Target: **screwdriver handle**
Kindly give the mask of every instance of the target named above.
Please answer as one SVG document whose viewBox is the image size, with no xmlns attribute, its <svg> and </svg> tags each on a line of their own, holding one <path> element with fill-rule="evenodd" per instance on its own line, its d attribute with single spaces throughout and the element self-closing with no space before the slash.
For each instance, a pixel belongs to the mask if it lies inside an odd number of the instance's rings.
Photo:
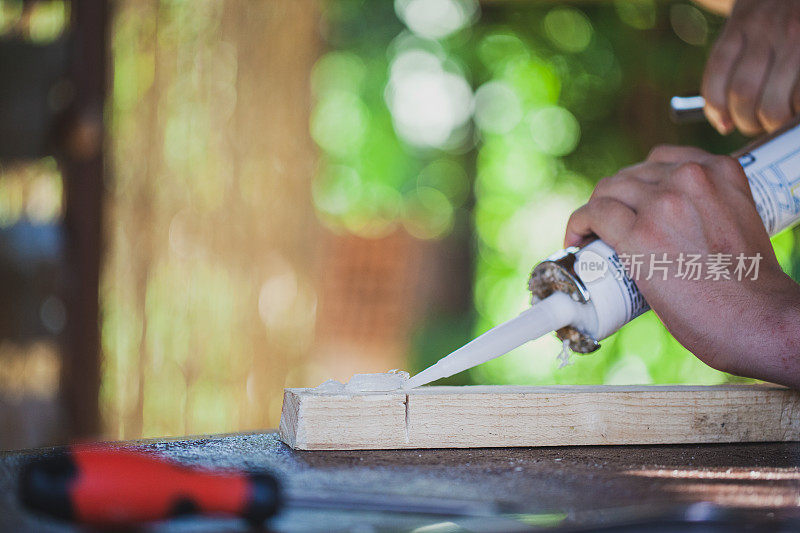
<svg viewBox="0 0 800 533">
<path fill-rule="evenodd" d="M 249 474 L 233 471 L 213 472 L 183 466 L 164 460 L 153 455 L 134 451 L 87 446 L 75 446 L 42 458 L 33 459 L 24 466 L 21 473 L 20 497 L 24 505 L 33 510 L 66 520 L 99 526 L 128 526 L 188 514 L 239 516 L 257 524 L 274 515 L 280 504 L 279 486 L 275 478 L 267 474 Z"/>
</svg>

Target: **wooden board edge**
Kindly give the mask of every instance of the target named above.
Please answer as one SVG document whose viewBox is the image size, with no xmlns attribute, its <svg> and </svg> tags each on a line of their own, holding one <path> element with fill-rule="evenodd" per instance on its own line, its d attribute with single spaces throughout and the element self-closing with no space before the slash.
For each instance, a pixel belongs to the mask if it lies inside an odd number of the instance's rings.
<svg viewBox="0 0 800 533">
<path fill-rule="evenodd" d="M 284 392 L 279 428 L 279 436 L 280 440 L 293 449 L 302 449 L 303 442 L 298 439 L 298 432 L 299 416 L 302 399 L 301 396 L 291 389 L 285 389 Z"/>
<path fill-rule="evenodd" d="M 641 393 L 662 392 L 693 392 L 716 391 L 752 391 L 757 392 L 772 391 L 776 392 L 785 391 L 796 393 L 800 392 L 781 385 L 765 382 L 756 383 L 731 383 L 708 385 L 662 384 L 642 385 L 565 385 L 561 384 L 549 385 L 505 385 L 425 386 L 413 389 L 382 392 L 348 393 L 320 393 L 309 387 L 284 388 L 284 390 L 303 397 L 307 394 L 315 397 L 338 396 L 375 395 L 390 394 L 394 392 L 413 396 L 448 393 L 479 394 L 518 393 L 581 393 L 592 392 L 596 393 L 609 392 Z"/>
</svg>

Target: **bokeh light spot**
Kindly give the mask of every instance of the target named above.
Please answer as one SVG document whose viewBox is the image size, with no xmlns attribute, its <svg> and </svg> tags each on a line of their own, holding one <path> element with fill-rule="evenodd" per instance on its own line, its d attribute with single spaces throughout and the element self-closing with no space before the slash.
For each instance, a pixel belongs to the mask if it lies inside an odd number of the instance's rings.
<svg viewBox="0 0 800 533">
<path fill-rule="evenodd" d="M 422 169 L 418 177 L 417 184 L 418 187 L 428 187 L 441 191 L 448 199 L 453 206 L 460 206 L 466 201 L 469 191 L 469 179 L 462 165 L 458 161 L 447 158 L 441 158 L 433 161 Z"/>
<path fill-rule="evenodd" d="M 701 46 L 706 43 L 708 36 L 708 22 L 705 16 L 700 10 L 693 6 L 686 4 L 675 4 L 670 7 L 670 22 L 673 29 L 680 39 L 689 44 L 696 46 Z"/>
<path fill-rule="evenodd" d="M 0 3 L 0 33 L 5 33 L 15 25 L 18 23 L 23 13 L 23 1 L 12 2 L 4 1 Z"/>
<path fill-rule="evenodd" d="M 478 6 L 476 0 L 395 0 L 395 10 L 399 18 L 415 33 L 423 37 L 431 39 L 441 39 L 459 30 L 472 21 L 477 12 Z"/>
<path fill-rule="evenodd" d="M 485 143 L 478 160 L 478 173 L 476 185 L 476 196 L 481 199 L 492 197 L 506 196 L 514 198 L 521 205 L 529 197 L 551 184 L 556 173 L 553 157 L 543 153 L 528 135 L 519 135 L 514 138 L 501 138 Z"/>
<path fill-rule="evenodd" d="M 383 183 L 371 181 L 363 181 L 360 188 L 358 200 L 354 205 L 352 210 L 348 211 L 343 218 L 345 227 L 355 234 L 370 238 L 378 238 L 388 235 L 396 225 L 396 221 L 401 213 L 402 197 L 396 189 Z"/>
<path fill-rule="evenodd" d="M 479 42 L 477 49 L 478 56 L 485 67 L 495 72 L 500 72 L 508 63 L 528 59 L 530 55 L 528 47 L 516 34 L 510 33 L 490 33 Z"/>
<path fill-rule="evenodd" d="M 656 20 L 656 6 L 654 0 L 616 0 L 614 3 L 617 14 L 620 20 L 632 27 L 641 30 L 654 28 Z"/>
<path fill-rule="evenodd" d="M 28 15 L 29 35 L 31 41 L 37 43 L 45 43 L 53 41 L 61 36 L 69 20 L 69 4 L 63 0 L 51 0 L 32 4 L 32 9 Z"/>
<path fill-rule="evenodd" d="M 317 61 L 312 70 L 311 79 L 312 90 L 318 97 L 328 92 L 338 91 L 351 92 L 355 94 L 359 93 L 366 74 L 366 68 L 362 60 L 353 53 L 337 51 L 333 51 L 326 54 Z"/>
<path fill-rule="evenodd" d="M 593 30 L 590 22 L 586 16 L 579 10 L 567 7 L 557 7 L 548 12 L 544 19 L 544 26 L 547 37 L 558 47 L 567 52 L 579 52 L 585 50 L 591 41 Z"/>
<path fill-rule="evenodd" d="M 521 100 L 523 107 L 527 108 L 549 104 L 556 104 L 561 90 L 561 81 L 553 66 L 549 63 L 538 58 L 532 58 L 527 60 L 522 60 L 509 63 L 502 74 L 502 78 L 507 81 Z"/>
<path fill-rule="evenodd" d="M 260 289 L 258 300 L 258 310 L 263 323 L 269 328 L 279 328 L 287 316 L 298 295 L 298 279 L 290 264 L 281 258 L 280 263 L 281 268 L 265 280 Z"/>
<path fill-rule="evenodd" d="M 453 223 L 453 208 L 447 197 L 439 190 L 428 187 L 419 187 L 406 199 L 403 223 L 407 231 L 413 236 L 423 239 L 432 239 L 440 237 L 451 230 Z"/>
<path fill-rule="evenodd" d="M 469 120 L 472 110 L 472 93 L 469 85 L 462 75 L 444 70 L 436 56 L 427 52 L 410 50 L 401 53 L 395 58 L 391 70 L 391 78 L 386 90 L 386 100 L 392 114 L 396 131 L 405 140 L 413 145 L 424 147 L 441 147 L 449 140 L 452 134 Z"/>
<path fill-rule="evenodd" d="M 529 121 L 533 141 L 542 152 L 552 155 L 559 156 L 569 154 L 576 147 L 580 137 L 580 126 L 576 118 L 566 109 L 556 106 L 552 106 L 534 111 L 530 116 Z"/>
<path fill-rule="evenodd" d="M 344 157 L 357 151 L 362 144 L 367 127 L 369 112 L 358 96 L 347 92 L 337 91 L 325 95 L 318 102 L 313 111 L 311 119 L 311 135 L 321 148 L 333 155 Z"/>
<path fill-rule="evenodd" d="M 349 167 L 341 165 L 329 165 L 317 175 L 312 185 L 312 195 L 316 208 L 331 215 L 342 215 L 349 211 L 358 201 L 360 197 L 360 180 L 356 171 Z"/>
<path fill-rule="evenodd" d="M 481 130 L 489 133 L 500 134 L 507 133 L 517 125 L 522 117 L 522 111 L 520 101 L 513 89 L 506 83 L 502 81 L 491 81 L 478 88 L 475 95 L 475 109 L 474 116 L 476 123 Z"/>
</svg>

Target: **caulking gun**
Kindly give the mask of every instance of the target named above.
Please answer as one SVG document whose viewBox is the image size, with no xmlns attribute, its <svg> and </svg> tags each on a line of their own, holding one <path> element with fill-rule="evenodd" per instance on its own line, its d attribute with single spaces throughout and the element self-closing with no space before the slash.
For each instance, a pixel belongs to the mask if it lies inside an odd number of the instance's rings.
<svg viewBox="0 0 800 533">
<path fill-rule="evenodd" d="M 457 373 L 499 356 L 552 330 L 567 348 L 584 355 L 598 349 L 601 341 L 650 308 L 616 252 L 600 239 L 581 248 L 570 248 L 556 253 L 534 267 L 528 283 L 532 296 L 531 307 L 516 317 L 488 331 L 410 379 L 404 387 L 411 388 Z M 777 132 L 759 139 L 741 151 L 734 154 L 746 174 L 757 210 L 770 236 L 774 235 L 800 221 L 800 120 Z M 704 103 L 701 97 L 675 98 L 671 102 L 674 118 L 679 121 L 696 120 Z"/>
</svg>

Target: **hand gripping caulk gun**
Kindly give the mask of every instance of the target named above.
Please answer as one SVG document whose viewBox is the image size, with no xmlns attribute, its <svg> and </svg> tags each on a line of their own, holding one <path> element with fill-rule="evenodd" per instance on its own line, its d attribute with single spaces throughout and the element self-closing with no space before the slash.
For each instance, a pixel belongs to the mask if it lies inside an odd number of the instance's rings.
<svg viewBox="0 0 800 533">
<path fill-rule="evenodd" d="M 554 329 L 558 338 L 572 351 L 583 354 L 598 350 L 601 341 L 635 318 L 649 310 L 649 306 L 613 249 L 601 240 L 596 240 L 581 248 L 570 248 L 559 252 L 537 265 L 530 276 L 529 287 L 532 294 L 532 307 L 516 317 L 492 329 L 409 380 L 405 387 L 412 388 L 456 373 L 501 355 L 522 344 Z M 760 139 L 734 155 L 744 170 L 759 214 L 770 237 L 800 221 L 800 120 L 777 132 Z M 545 331 L 538 327 L 543 320 L 550 328 Z"/>
<path fill-rule="evenodd" d="M 625 324 L 648 310 L 649 306 L 624 268 L 615 252 L 599 239 L 580 249 L 571 248 L 560 252 L 542 262 L 534 268 L 528 285 L 533 295 L 532 304 L 557 291 L 567 292 L 575 301 L 592 304 L 598 320 L 593 324 L 584 324 L 584 330 L 568 325 L 555 332 L 560 339 L 568 340 L 570 349 L 579 353 L 589 353 L 599 348 L 599 341 L 614 333 Z M 770 237 L 800 221 L 800 124 L 796 123 L 774 135 L 759 140 L 735 155 L 746 174 L 758 212 Z M 583 278 L 591 274 L 585 266 L 582 270 L 579 266 L 595 263 L 602 258 L 610 275 L 598 276 L 587 284 Z M 591 252 L 589 258 L 583 257 Z"/>
</svg>

